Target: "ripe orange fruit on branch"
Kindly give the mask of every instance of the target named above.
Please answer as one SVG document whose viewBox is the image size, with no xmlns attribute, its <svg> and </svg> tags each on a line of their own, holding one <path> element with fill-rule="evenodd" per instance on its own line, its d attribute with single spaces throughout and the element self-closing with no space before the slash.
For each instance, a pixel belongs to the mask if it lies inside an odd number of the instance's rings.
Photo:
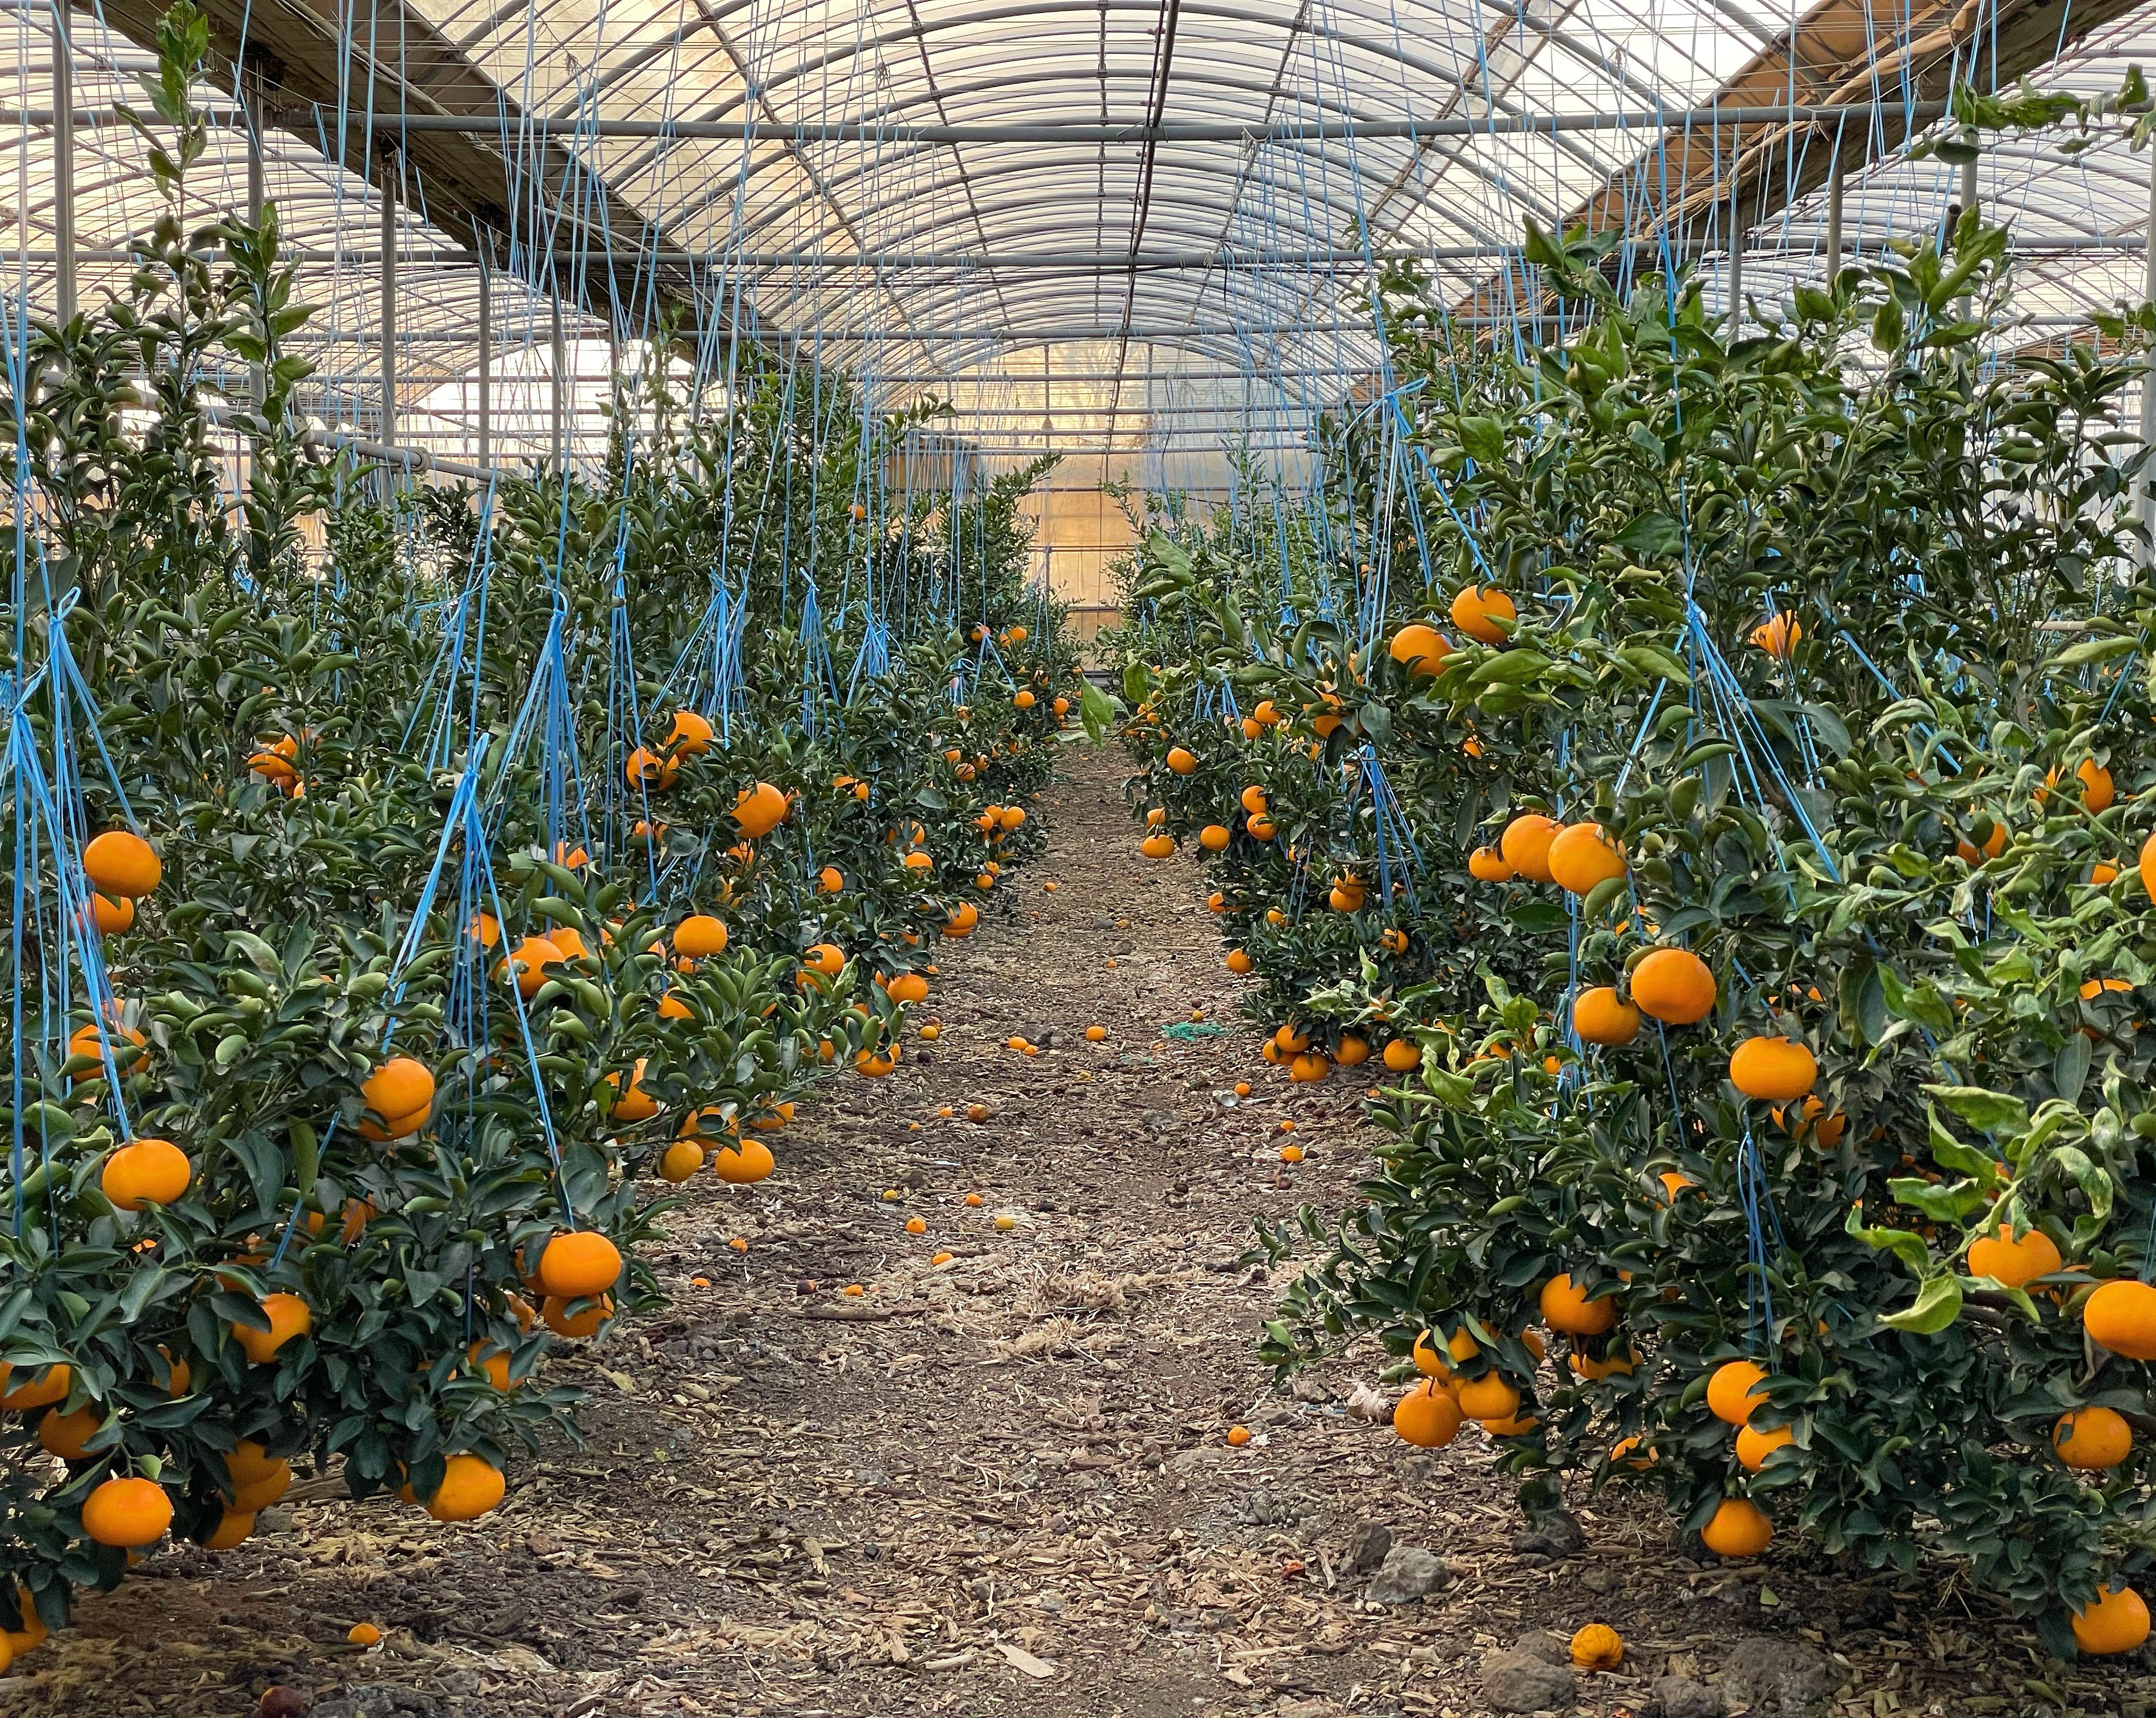
<svg viewBox="0 0 2156 1718">
<path fill-rule="evenodd" d="M 1389 1070 L 1397 1073 L 1411 1072 L 1420 1065 L 1422 1056 L 1419 1046 L 1410 1039 L 1401 1038 L 1393 1039 L 1385 1045 L 1382 1057 L 1384 1065 Z"/>
<path fill-rule="evenodd" d="M 2082 807 L 2090 813 L 2100 813 L 2110 808 L 2115 800 L 2115 786 L 2110 772 L 2092 759 L 2083 759 L 2074 772 L 2083 785 Z M 2050 789 L 2058 782 L 2059 772 L 2056 767 L 2046 774 L 2045 787 L 2034 795 L 2040 806 L 2047 803 Z"/>
<path fill-rule="evenodd" d="M 708 751 L 716 736 L 712 723 L 694 710 L 680 710 L 675 714 L 665 741 L 669 750 L 680 756 L 698 756 Z"/>
<path fill-rule="evenodd" d="M 146 1203 L 170 1204 L 182 1197 L 192 1180 L 192 1164 L 187 1155 L 168 1140 L 142 1138 L 111 1152 L 100 1172 L 100 1187 L 116 1209 L 136 1212 Z"/>
<path fill-rule="evenodd" d="M 1811 1050 L 1802 1043 L 1789 1038 L 1761 1035 L 1745 1039 L 1731 1056 L 1728 1074 L 1732 1083 L 1749 1099 L 1787 1103 L 1808 1095 L 1816 1080 L 1819 1067 Z"/>
<path fill-rule="evenodd" d="M 1506 643 L 1517 613 L 1511 596 L 1494 587 L 1471 586 L 1464 588 L 1454 597 L 1449 611 L 1453 623 L 1460 631 L 1480 642 L 1493 645 Z"/>
<path fill-rule="evenodd" d="M 2102 1470 L 2118 1466 L 2131 1454 L 2133 1438 L 2130 1426 L 2120 1414 L 2106 1406 L 2083 1407 L 2063 1416 L 2056 1423 L 2052 1441 L 2055 1451 L 2067 1467 L 2082 1470 Z"/>
<path fill-rule="evenodd" d="M 1735 1443 L 1735 1452 L 1740 1464 L 1749 1471 L 1759 1472 L 1774 1450 L 1792 1443 L 1794 1434 L 1788 1426 L 1759 1429 L 1748 1424 L 1739 1429 Z"/>
<path fill-rule="evenodd" d="M 572 1302 L 565 1297 L 548 1295 L 542 1304 L 542 1316 L 550 1330 L 564 1337 L 582 1339 L 593 1336 L 612 1314 L 611 1297 L 602 1297 L 592 1302 L 583 1311 L 572 1315 L 569 1310 Z"/>
<path fill-rule="evenodd" d="M 500 1505 L 506 1493 L 506 1479 L 501 1471 L 474 1454 L 460 1453 L 448 1457 L 443 1481 L 428 1503 L 428 1512 L 434 1520 L 446 1522 L 474 1520 Z"/>
<path fill-rule="evenodd" d="M 1503 882 L 1512 880 L 1517 874 L 1514 867 L 1507 863 L 1498 849 L 1482 845 L 1476 849 L 1470 856 L 1468 868 L 1471 876 L 1481 881 Z"/>
<path fill-rule="evenodd" d="M 679 765 L 674 759 L 663 757 L 642 746 L 637 746 L 624 760 L 624 774 L 629 787 L 662 791 L 671 787 L 678 776 Z"/>
<path fill-rule="evenodd" d="M 731 1185 L 751 1185 L 766 1178 L 775 1171 L 775 1160 L 768 1147 L 759 1141 L 747 1138 L 737 1146 L 722 1146 L 714 1155 L 713 1167 L 719 1178 Z"/>
<path fill-rule="evenodd" d="M 162 862 L 156 851 L 144 838 L 128 830 L 108 830 L 93 838 L 83 851 L 84 872 L 98 893 L 114 898 L 136 898 L 153 894 L 162 880 Z"/>
<path fill-rule="evenodd" d="M 1461 1408 L 1436 1378 L 1427 1378 L 1407 1392 L 1395 1406 L 1391 1423 L 1396 1433 L 1409 1444 L 1424 1449 L 1443 1448 L 1453 1440 L 1465 1421 Z"/>
<path fill-rule="evenodd" d="M 1983 842 L 1981 849 L 1965 838 L 1957 838 L 1956 854 L 1964 863 L 1973 867 L 1979 864 L 1988 859 L 1996 859 L 2004 849 L 2009 838 L 2009 831 L 2003 823 L 1994 819 L 1989 833 Z"/>
<path fill-rule="evenodd" d="M 1141 844 L 1140 849 L 1142 854 L 1150 859 L 1161 859 L 1173 856 L 1177 849 L 1177 844 L 1173 838 L 1164 832 L 1157 832 L 1146 838 Z"/>
<path fill-rule="evenodd" d="M 2156 1288 L 2141 1282 L 2122 1279 L 2105 1282 L 2098 1286 L 2082 1305 L 2083 1323 L 2090 1339 L 2112 1353 L 2133 1360 L 2156 1360 Z"/>
<path fill-rule="evenodd" d="M 542 1255 L 539 1268 L 540 1285 L 547 1294 L 570 1300 L 595 1297 L 613 1286 L 620 1276 L 623 1261 L 618 1248 L 606 1235 L 589 1231 L 578 1231 L 556 1236 L 548 1242 Z"/>
<path fill-rule="evenodd" d="M 773 784 L 758 780 L 752 787 L 742 790 L 732 813 L 732 819 L 746 835 L 754 840 L 767 834 L 787 818 L 789 803 L 786 794 Z"/>
<path fill-rule="evenodd" d="M 299 743 L 296 737 L 287 734 L 273 741 L 265 742 L 248 759 L 250 771 L 283 791 L 297 778 L 296 760 Z"/>
<path fill-rule="evenodd" d="M 1584 1042 L 1603 1046 L 1617 1046 L 1632 1043 L 1640 1028 L 1640 1009 L 1622 1000 L 1613 987 L 1601 986 L 1582 991 L 1574 999 L 1572 1012 L 1573 1028 Z"/>
<path fill-rule="evenodd" d="M 1816 1148 L 1823 1151 L 1835 1151 L 1846 1129 L 1848 1118 L 1841 1110 L 1828 1115 L 1824 1101 L 1815 1095 L 1808 1095 L 1794 1117 L 1785 1116 L 1784 1106 L 1776 1105 L 1771 1113 L 1777 1125 L 1785 1128 L 1794 1136 L 1802 1138 L 1808 1131 Z"/>
<path fill-rule="evenodd" d="M 1726 1362 L 1712 1375 L 1706 1398 L 1710 1412 L 1733 1427 L 1746 1425 L 1753 1411 L 1767 1399 L 1757 1387 L 1768 1377 L 1763 1369 L 1747 1359 Z"/>
<path fill-rule="evenodd" d="M 1968 1264 L 1970 1274 L 1992 1277 L 2009 1288 L 2020 1288 L 2039 1277 L 2059 1271 L 2064 1263 L 2056 1244 L 2042 1231 L 2032 1228 L 2016 1240 L 2010 1224 L 2001 1223 L 1994 1234 L 1978 1240 L 1969 1249 Z"/>
<path fill-rule="evenodd" d="M 1389 643 L 1389 653 L 1393 659 L 1404 665 L 1413 675 L 1431 676 L 1438 671 L 1445 657 L 1451 653 L 1451 645 L 1433 628 L 1420 622 L 1401 628 Z"/>
<path fill-rule="evenodd" d="M 1529 813 L 1513 818 L 1504 830 L 1499 844 L 1503 862 L 1518 874 L 1538 883 L 1550 883 L 1553 879 L 1549 863 L 1550 849 L 1563 827 L 1554 819 L 1539 813 Z"/>
<path fill-rule="evenodd" d="M 696 914 L 684 918 L 675 928 L 672 940 L 676 954 L 695 960 L 720 954 L 727 946 L 729 931 L 723 921 L 711 915 Z"/>
<path fill-rule="evenodd" d="M 659 1113 L 660 1105 L 639 1084 L 646 1069 L 648 1059 L 639 1058 L 626 1090 L 623 1090 L 619 1074 L 607 1074 L 604 1084 L 619 1092 L 610 1112 L 610 1121 L 627 1124 L 649 1120 Z"/>
<path fill-rule="evenodd" d="M 1483 1421 L 1511 1419 L 1517 1414 L 1522 1401 L 1519 1391 L 1493 1368 L 1481 1377 L 1460 1382 L 1457 1394 L 1459 1405 L 1463 1415 Z"/>
<path fill-rule="evenodd" d="M 257 1519 L 254 1513 L 224 1510 L 208 1534 L 198 1541 L 203 1548 L 218 1551 L 234 1548 L 251 1536 Z"/>
<path fill-rule="evenodd" d="M 1772 657 L 1783 661 L 1788 661 L 1803 635 L 1802 626 L 1790 612 L 1784 611 L 1775 613 L 1753 631 L 1750 636 L 1751 642 Z"/>
<path fill-rule="evenodd" d="M 13 1369 L 7 1363 L 0 1362 L 0 1409 L 19 1411 L 52 1405 L 64 1400 L 71 1388 L 73 1373 L 67 1364 L 54 1364 L 40 1372 L 27 1372 L 22 1381 L 10 1388 L 9 1382 Z"/>
<path fill-rule="evenodd" d="M 267 1331 L 239 1323 L 233 1326 L 234 1335 L 253 1364 L 268 1364 L 275 1360 L 279 1351 L 288 1342 L 312 1331 L 311 1310 L 297 1295 L 277 1291 L 264 1297 L 259 1304 L 270 1325 Z"/>
<path fill-rule="evenodd" d="M 1687 950 L 1659 947 L 1649 952 L 1632 970 L 1629 986 L 1633 1003 L 1645 1013 L 1665 1023 L 1681 1025 L 1695 1023 L 1712 1010 L 1717 993 L 1714 977 L 1705 962 Z"/>
<path fill-rule="evenodd" d="M 2093 1602 L 2071 1616 L 2070 1626 L 2080 1650 L 2092 1655 L 2109 1655 L 2133 1650 L 2145 1642 L 2149 1633 L 2149 1614 L 2145 1603 L 2133 1588 L 2124 1586 L 2103 1588 Z"/>
<path fill-rule="evenodd" d="M 96 1403 L 88 1403 L 71 1413 L 64 1413 L 58 1408 L 49 1408 L 38 1423 L 38 1442 L 48 1453 L 66 1461 L 79 1461 L 85 1458 L 87 1441 L 103 1427 L 106 1411 Z"/>
<path fill-rule="evenodd" d="M 1171 749 L 1166 756 L 1165 762 L 1171 772 L 1180 776 L 1187 776 L 1194 773 L 1197 767 L 1197 760 L 1194 755 L 1184 748 L 1178 746 Z"/>
<path fill-rule="evenodd" d="M 1725 1499 L 1700 1532 L 1706 1548 L 1722 1556 L 1732 1559 L 1753 1557 L 1764 1550 L 1774 1535 L 1771 1521 L 1748 1499 Z"/>
<path fill-rule="evenodd" d="M 84 1532 L 98 1544 L 136 1549 L 155 1542 L 168 1530 L 173 1512 L 170 1499 L 161 1487 L 147 1479 L 128 1477 L 106 1480 L 93 1490 L 82 1505 L 81 1518 Z"/>
<path fill-rule="evenodd" d="M 1573 1336 L 1591 1336 L 1604 1333 L 1615 1325 L 1618 1309 L 1614 1296 L 1605 1295 L 1589 1300 L 1566 1273 L 1545 1282 L 1539 1294 L 1539 1306 L 1545 1322 L 1553 1329 Z"/>
<path fill-rule="evenodd" d="M 1547 865 L 1553 880 L 1569 894 L 1586 895 L 1602 882 L 1625 875 L 1627 864 L 1621 850 L 1599 824 L 1583 823 L 1565 827 L 1552 839 L 1547 852 Z"/>
<path fill-rule="evenodd" d="M 547 982 L 543 969 L 549 965 L 560 963 L 563 957 L 560 948 L 552 941 L 534 936 L 526 937 L 497 971 L 512 972 L 519 993 L 528 1001 Z"/>
<path fill-rule="evenodd" d="M 359 1126 L 363 1136 L 377 1141 L 401 1139 L 418 1131 L 428 1121 L 437 1086 L 431 1071 L 416 1059 L 399 1056 L 389 1059 L 374 1069 L 359 1088 L 366 1109 L 380 1120 L 362 1120 Z"/>
</svg>

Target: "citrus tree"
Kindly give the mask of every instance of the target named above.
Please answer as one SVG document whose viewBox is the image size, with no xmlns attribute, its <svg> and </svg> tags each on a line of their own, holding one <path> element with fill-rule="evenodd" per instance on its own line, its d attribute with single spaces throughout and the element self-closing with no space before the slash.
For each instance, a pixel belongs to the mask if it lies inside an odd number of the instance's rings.
<svg viewBox="0 0 2156 1718">
<path fill-rule="evenodd" d="M 1371 865 L 1376 833 L 1349 822 L 1373 760 L 1395 789 L 1419 857 L 1411 951 L 1452 927 L 1456 956 L 1419 971 L 1358 937 L 1240 936 L 1291 1044 L 1397 1044 L 1380 1172 L 1341 1225 L 1298 1285 L 1266 1346 L 1286 1365 L 1375 1328 L 1416 1381 L 1394 1415 L 1402 1436 L 1439 1444 L 1473 1418 L 1499 1442 L 1531 1511 L 1556 1507 L 1565 1478 L 1656 1490 L 1722 1556 L 1754 1556 L 1784 1528 L 1871 1567 L 1945 1551 L 2039 1621 L 2061 1650 L 2119 1651 L 2147 1633 L 2133 1577 L 2147 1562 L 2150 1205 L 2143 1153 L 2156 1127 L 2143 1034 L 2153 944 L 2139 857 L 2148 828 L 2146 543 L 2125 505 L 2142 454 L 2118 449 L 2116 405 L 2141 363 L 2077 347 L 1994 363 L 1980 341 L 2006 303 L 2005 235 L 1970 216 L 1952 236 L 1759 308 L 1764 331 L 1731 343 L 1690 284 L 1649 279 L 1620 299 L 1588 241 L 1530 240 L 1549 289 L 1592 310 L 1579 334 L 1466 390 L 1422 389 L 1413 466 L 1435 582 L 1336 643 L 1319 614 L 1160 543 L 1149 549 L 1155 650 L 1179 633 L 1199 645 L 1135 664 L 1154 703 L 1132 726 L 1166 833 L 1224 824 L 1224 886 L 1256 814 L 1278 825 L 1258 862 L 1270 907 L 1301 872 Z M 1440 321 L 1406 274 L 1384 282 L 1377 308 L 1445 362 Z M 1246 737 L 1178 691 L 1219 680 L 1266 732 Z M 1327 900 L 1339 919 L 1372 911 L 1369 885 Z"/>
<path fill-rule="evenodd" d="M 311 373 L 274 206 L 250 226 L 190 203 L 206 24 L 187 4 L 167 17 L 141 125 L 167 205 L 121 298 L 33 336 L 9 405 L 22 431 L 3 457 L 26 504 L 30 547 L 0 629 L 10 716 L 0 817 L 16 864 L 5 965 L 13 1054 L 0 1181 L 0 1569 L 20 1601 L 1 1607 L 0 1668 L 169 1531 L 220 1548 L 239 1543 L 301 1465 L 335 1464 L 355 1496 L 388 1490 L 452 1521 L 498 1505 L 519 1452 L 573 1426 L 577 1392 L 547 1381 L 546 1356 L 657 1294 L 638 1247 L 657 1232 L 668 1188 L 705 1171 L 740 1184 L 773 1172 L 769 1140 L 826 1070 L 887 1074 L 940 937 L 971 931 L 1004 870 L 1040 849 L 1035 799 L 1079 695 L 1061 612 L 1027 587 L 1021 474 L 970 497 L 890 499 L 880 480 L 901 421 L 814 434 L 775 360 L 709 418 L 654 411 L 653 446 L 589 479 L 542 471 L 471 491 L 403 489 L 306 445 L 295 398 Z"/>
</svg>

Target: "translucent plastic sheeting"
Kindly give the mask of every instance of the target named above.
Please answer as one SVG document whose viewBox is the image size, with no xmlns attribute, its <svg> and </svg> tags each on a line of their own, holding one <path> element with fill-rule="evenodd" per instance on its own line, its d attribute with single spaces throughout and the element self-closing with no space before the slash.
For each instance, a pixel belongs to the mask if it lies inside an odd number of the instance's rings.
<svg viewBox="0 0 2156 1718">
<path fill-rule="evenodd" d="M 1684 110 L 1862 94 L 1885 153 L 1848 179 L 1842 234 L 1853 252 L 1938 228 L 1958 175 L 1897 149 L 1925 65 L 1984 79 L 1999 40 L 2055 27 L 2031 8 L 1915 7 L 1902 14 L 1823 4 L 1772 15 L 1733 0 L 632 0 L 414 1 L 394 18 L 364 0 L 343 13 L 339 85 L 364 91 L 367 60 L 399 74 L 408 112 L 439 113 L 434 89 L 493 91 L 495 118 L 475 140 L 511 163 L 504 205 L 575 203 L 585 192 L 560 173 L 542 184 L 532 138 L 587 168 L 679 263 L 668 279 L 706 331 L 745 331 L 863 378 L 879 407 L 935 392 L 954 407 L 947 428 L 999 460 L 1050 449 L 1088 452 L 1146 480 L 1207 483 L 1230 444 L 1291 459 L 1318 418 L 1383 373 L 1383 355 L 1358 302 L 1377 257 L 1421 254 L 1447 300 L 1484 320 L 1536 315 L 1508 266 L 1525 224 L 1588 216 L 1697 259 L 1714 303 L 1726 304 L 1732 233 L 1743 246 L 1743 291 L 1763 302 L 1824 271 L 1825 195 L 1796 182 L 1830 145 L 1825 127 L 1776 169 L 1788 183 L 1722 183 L 1748 141 L 1741 127 L 1661 122 Z M 320 369 L 311 404 L 326 426 L 364 438 L 380 433 L 380 193 L 342 162 L 352 110 L 292 114 L 264 134 L 264 178 L 319 313 L 307 338 Z M 2142 290 L 2148 163 L 2112 144 L 2071 158 L 2035 141 L 1993 150 L 1978 177 L 1986 208 L 2010 217 L 2025 256 L 2018 304 L 2044 330 Z M 598 458 L 615 375 L 638 362 L 654 299 L 577 295 L 590 269 L 551 268 L 526 232 L 492 282 L 493 454 L 539 458 L 552 448 L 555 280 L 571 279 L 562 310 L 572 456 Z M 455 458 L 475 457 L 480 270 L 430 209 L 436 190 L 405 166 L 396 211 L 398 439 Z M 124 246 L 161 212 L 139 136 L 105 121 L 77 128 L 75 233 L 83 301 L 125 279 Z M 15 127 L 0 167 L 18 290 L 53 303 L 53 131 L 42 117 Z M 2056 21 L 2066 54 L 2035 82 L 2107 94 L 2156 43 L 2146 12 L 2078 30 L 2071 12 Z M 74 108 L 94 118 L 130 97 L 151 56 L 90 11 L 73 13 Z M 200 92 L 221 120 L 188 190 L 192 213 L 245 208 L 248 147 L 223 60 Z M 10 78 L 18 109 L 50 108 L 52 11 L 13 5 Z M 1242 133 L 1218 141 L 1147 141 L 1150 123 L 1207 122 Z M 623 121 L 701 126 L 694 136 L 607 136 Z M 694 362 L 708 374 L 724 367 L 724 343 L 706 339 Z M 393 137 L 399 116 L 377 105 L 367 123 Z M 971 128 L 961 141 L 920 127 Z"/>
</svg>

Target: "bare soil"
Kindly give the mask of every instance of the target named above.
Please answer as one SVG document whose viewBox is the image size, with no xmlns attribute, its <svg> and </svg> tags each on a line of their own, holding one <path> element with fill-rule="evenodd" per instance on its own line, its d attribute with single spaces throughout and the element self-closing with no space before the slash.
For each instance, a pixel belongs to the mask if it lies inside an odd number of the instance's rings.
<svg viewBox="0 0 2156 1718">
<path fill-rule="evenodd" d="M 1838 1715 L 2145 1711 L 2156 1687 L 2143 1661 L 2065 1666 L 1943 1567 L 1912 1577 L 1849 1575 L 1779 1546 L 1762 1564 L 1710 1567 L 1682 1556 L 1654 1502 L 1581 1494 L 1582 1551 L 1520 1546 L 1522 1522 L 1480 1432 L 1424 1454 L 1348 1409 L 1383 1362 L 1368 1346 L 1290 1388 L 1277 1387 L 1251 1348 L 1280 1284 L 1244 1260 L 1255 1219 L 1344 1205 L 1369 1162 L 1358 1086 L 1292 1087 L 1260 1063 L 1193 865 L 1140 859 L 1111 754 L 1076 750 L 1043 805 L 1055 833 L 1046 863 L 1009 880 L 973 938 L 945 945 L 929 1008 L 941 1031 L 879 1083 L 847 1075 L 778 1136 L 778 1174 L 749 1190 L 693 1182 L 656 1264 L 674 1301 L 555 1367 L 591 1391 L 586 1445 L 516 1467 L 506 1506 L 479 1523 L 446 1527 L 390 1500 L 352 1504 L 331 1474 L 307 1482 L 237 1551 L 158 1555 L 0 1683 L 8 1718 L 245 1717 L 272 1683 L 295 1688 L 322 1718 L 865 1715 L 1481 1715 L 1481 1654 L 1530 1630 L 1609 1622 L 1630 1644 L 1624 1673 L 1579 1678 L 1576 1710 L 1601 1718 L 1650 1711 L 1650 1679 L 1671 1671 L 1712 1679 L 1736 1642 L 1763 1635 L 1833 1654 Z M 1372 1605 L 1350 1545 L 1363 1522 L 1445 1558 L 1451 1583 L 1426 1600 Z M 1229 1029 L 1187 1041 L 1163 1029 L 1200 1018 Z M 385 1631 L 372 1651 L 346 1642 L 359 1621 Z M 1280 1159 L 1289 1121 L 1305 1161 Z"/>
</svg>

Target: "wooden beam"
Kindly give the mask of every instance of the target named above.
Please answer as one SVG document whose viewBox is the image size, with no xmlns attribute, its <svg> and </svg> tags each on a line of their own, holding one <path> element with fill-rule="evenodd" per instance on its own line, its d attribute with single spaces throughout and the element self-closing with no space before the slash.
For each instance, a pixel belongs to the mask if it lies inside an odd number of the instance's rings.
<svg viewBox="0 0 2156 1718">
<path fill-rule="evenodd" d="M 1736 208 L 1740 228 L 1758 226 L 1826 183 L 1838 160 L 1845 173 L 1901 147 L 1931 119 L 1922 111 L 1912 126 L 1902 99 L 1931 107 L 1949 98 L 1957 77 L 1979 89 L 2010 88 L 2022 77 L 2056 61 L 2090 32 L 2135 9 L 2141 0 L 2000 0 L 1994 9 L 1980 0 L 1915 0 L 1907 13 L 1861 0 L 1819 0 L 1792 30 L 1758 51 L 1719 88 L 1710 105 L 1727 110 L 1780 103 L 1826 107 L 1870 102 L 1882 86 L 1897 93 L 1877 100 L 1876 124 L 1867 116 L 1761 124 L 1747 117 L 1739 148 L 1730 126 L 1701 127 L 1693 114 L 1661 135 L 1651 181 L 1671 187 L 1669 206 L 1650 209 L 1627 195 L 1638 183 L 1637 161 L 1564 216 L 1563 226 L 1645 238 L 1665 228 L 1677 235 L 1717 206 Z M 1478 285 L 1455 305 L 1464 315 L 1496 315 L 1534 300 L 1521 268 L 1508 263 L 1511 290 L 1502 274 Z"/>
<path fill-rule="evenodd" d="M 475 132 L 403 130 L 403 115 L 496 112 L 513 135 L 525 116 L 465 54 L 405 0 L 371 0 L 371 28 L 346 34 L 335 0 L 198 0 L 210 23 L 212 64 L 224 83 L 244 64 L 264 122 L 341 159 L 337 164 L 394 196 L 396 187 L 383 185 L 386 141 L 398 151 L 424 192 L 429 222 L 506 269 L 511 230 L 554 250 L 594 254 L 577 282 L 584 310 L 604 321 L 644 302 L 638 254 L 684 249 L 536 128 L 521 140 L 516 162 Z M 137 44 L 155 52 L 163 0 L 105 0 L 103 20 Z M 694 315 L 689 274 L 680 267 L 660 267 L 655 296 Z M 321 110 L 348 115 L 344 136 L 318 130 Z"/>
</svg>

